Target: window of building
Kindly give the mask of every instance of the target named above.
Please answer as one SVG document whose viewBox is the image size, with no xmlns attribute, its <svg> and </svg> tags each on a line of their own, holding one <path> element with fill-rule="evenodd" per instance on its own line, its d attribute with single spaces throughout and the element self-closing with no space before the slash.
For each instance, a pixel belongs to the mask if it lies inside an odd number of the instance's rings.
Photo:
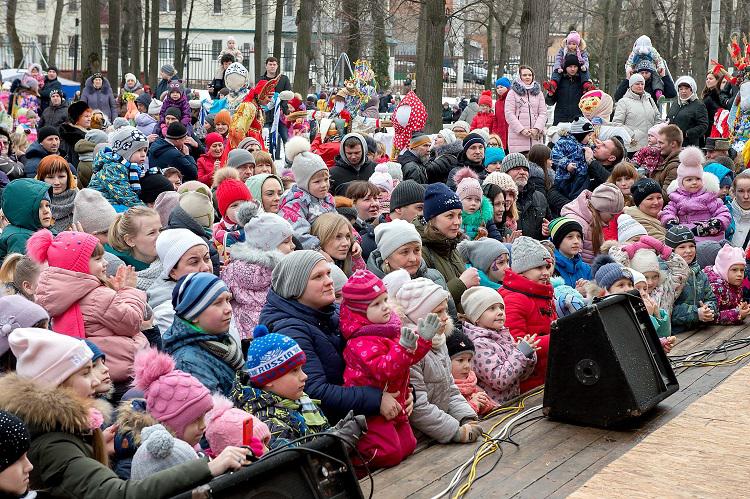
<svg viewBox="0 0 750 499">
<path fill-rule="evenodd" d="M 159 11 L 162 12 L 174 12 L 176 9 L 176 0 L 160 0 L 159 5 Z"/>
<path fill-rule="evenodd" d="M 294 7 L 295 7 L 295 3 L 294 0 L 279 0 L 284 2 L 284 15 L 290 17 L 292 17 L 296 15 Z"/>
<path fill-rule="evenodd" d="M 221 14 L 222 12 L 222 4 L 221 0 L 214 0 L 213 3 L 213 10 L 214 14 Z"/>
<path fill-rule="evenodd" d="M 243 0 L 242 3 L 242 15 L 250 16 L 254 14 L 255 1 L 253 0 Z"/>
<path fill-rule="evenodd" d="M 159 38 L 158 45 L 158 59 L 161 61 L 171 62 L 173 58 L 175 49 L 175 43 L 174 39 Z"/>
<path fill-rule="evenodd" d="M 214 39 L 213 41 L 212 39 L 212 51 L 213 57 L 214 59 L 218 59 L 219 55 L 221 52 L 223 48 L 223 40 L 219 39 L 218 40 Z"/>
<path fill-rule="evenodd" d="M 39 48 L 43 51 L 45 51 L 47 47 L 47 36 L 45 35 L 37 35 L 37 42 L 39 46 Z"/>
<path fill-rule="evenodd" d="M 243 57 L 244 63 L 247 64 L 251 59 L 252 53 L 252 49 L 253 45 L 250 43 L 246 42 L 242 44 L 242 49 L 241 49 Z"/>
<path fill-rule="evenodd" d="M 46 9 L 46 0 L 37 0 L 36 3 L 36 7 L 38 11 L 42 11 Z"/>
<path fill-rule="evenodd" d="M 77 54 L 76 53 L 76 37 L 73 35 L 69 35 L 68 38 L 68 57 L 71 58 L 75 58 Z"/>
<path fill-rule="evenodd" d="M 284 42 L 283 46 L 282 67 L 282 72 L 290 72 L 293 70 L 294 60 L 294 42 Z"/>
</svg>

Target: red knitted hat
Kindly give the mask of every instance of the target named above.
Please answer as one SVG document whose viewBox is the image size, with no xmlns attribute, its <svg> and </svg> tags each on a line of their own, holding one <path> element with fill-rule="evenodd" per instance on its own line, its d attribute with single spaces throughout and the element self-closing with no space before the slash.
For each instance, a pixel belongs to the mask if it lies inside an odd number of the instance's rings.
<svg viewBox="0 0 750 499">
<path fill-rule="evenodd" d="M 492 102 L 491 91 L 487 90 L 488 91 L 483 91 L 481 95 L 480 96 L 478 103 L 480 106 L 485 105 L 489 107 L 492 107 Z"/>
<path fill-rule="evenodd" d="M 353 310 L 366 313 L 368 307 L 370 303 L 382 294 L 387 292 L 386 288 L 381 279 L 368 270 L 357 270 L 348 280 L 342 289 L 342 306 L 346 306 Z"/>
<path fill-rule="evenodd" d="M 219 133 L 215 132 L 210 132 L 212 133 L 207 134 L 205 138 L 205 142 L 206 148 L 210 148 L 213 143 L 219 142 L 223 142 L 223 138 L 222 137 Z"/>
<path fill-rule="evenodd" d="M 34 260 L 40 263 L 48 262 L 50 266 L 83 273 L 89 273 L 89 260 L 99 242 L 95 236 L 82 232 L 63 231 L 55 237 L 48 229 L 42 229 L 33 234 L 27 242 L 27 254 Z"/>
<path fill-rule="evenodd" d="M 252 198 L 249 190 L 245 184 L 239 180 L 232 178 L 227 178 L 219 184 L 216 191 L 216 195 L 219 211 L 222 217 L 224 217 L 229 206 L 236 201 L 250 201 Z"/>
</svg>

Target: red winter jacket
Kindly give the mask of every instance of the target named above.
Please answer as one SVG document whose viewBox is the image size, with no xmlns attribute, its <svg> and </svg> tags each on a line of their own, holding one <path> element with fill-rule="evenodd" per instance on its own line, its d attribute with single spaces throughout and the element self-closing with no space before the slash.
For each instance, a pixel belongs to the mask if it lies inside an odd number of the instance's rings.
<svg viewBox="0 0 750 499">
<path fill-rule="evenodd" d="M 521 382 L 520 388 L 521 394 L 545 383 L 550 327 L 552 322 L 557 319 L 553 298 L 554 294 L 552 284 L 545 285 L 534 282 L 508 269 L 505 275 L 502 287 L 499 291 L 505 302 L 506 314 L 506 325 L 514 339 L 522 338 L 526 335 L 537 334 L 540 340 L 540 349 L 537 353 L 537 364 L 532 374 Z"/>
<path fill-rule="evenodd" d="M 503 148 L 507 150 L 508 130 L 508 124 L 505 115 L 505 104 L 508 92 L 505 92 L 502 96 L 497 98 L 495 103 L 494 118 L 493 125 L 491 129 L 491 133 L 499 135 L 503 142 Z"/>
<path fill-rule="evenodd" d="M 340 154 L 341 141 L 329 142 L 322 142 L 320 138 L 320 134 L 317 134 L 311 145 L 311 151 L 316 154 L 318 154 L 322 158 L 330 170 L 335 164 L 335 157 Z"/>
<path fill-rule="evenodd" d="M 473 119 L 470 125 L 472 130 L 480 128 L 487 128 L 491 132 L 494 122 L 494 115 L 492 111 L 484 113 L 485 112 L 478 112 Z"/>
<path fill-rule="evenodd" d="M 210 153 L 205 153 L 199 157 L 197 161 L 198 175 L 198 181 L 199 181 L 210 187 L 213 185 L 213 179 L 215 171 L 215 162 L 217 159 L 221 162 L 219 168 L 225 167 L 225 163 L 223 158 L 216 158 L 210 155 Z"/>
</svg>

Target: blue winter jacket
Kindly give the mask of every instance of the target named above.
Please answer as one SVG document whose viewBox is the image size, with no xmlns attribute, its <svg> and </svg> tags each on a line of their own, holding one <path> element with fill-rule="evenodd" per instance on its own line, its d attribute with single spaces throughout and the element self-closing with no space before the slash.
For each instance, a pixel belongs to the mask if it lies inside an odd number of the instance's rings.
<svg viewBox="0 0 750 499">
<path fill-rule="evenodd" d="M 183 174 L 183 183 L 192 180 L 197 180 L 197 164 L 195 159 L 188 155 L 185 155 L 165 139 L 159 138 L 149 147 L 148 154 L 149 165 L 160 169 L 161 170 L 171 166 L 176 168 Z"/>
<path fill-rule="evenodd" d="M 343 387 L 343 374 L 345 366 L 342 353 L 346 342 L 339 332 L 339 315 L 336 306 L 329 306 L 322 310 L 313 309 L 294 300 L 283 298 L 269 289 L 266 303 L 260 314 L 259 323 L 264 325 L 272 332 L 289 336 L 297 342 L 306 355 L 306 362 L 303 368 L 308 377 L 304 391 L 313 399 L 320 400 L 323 411 L 331 424 L 335 424 L 351 410 L 356 414 L 363 414 L 367 416 L 379 414 L 382 391 L 373 387 Z"/>
<path fill-rule="evenodd" d="M 217 341 L 229 341 L 229 334 L 213 335 L 200 331 L 175 315 L 174 322 L 162 337 L 164 351 L 170 354 L 173 358 L 177 369 L 190 374 L 196 378 L 211 392 L 219 392 L 229 398 L 236 372 L 231 366 L 202 346 L 201 342 L 210 340 Z"/>
<path fill-rule="evenodd" d="M 555 249 L 555 272 L 562 277 L 567 285 L 575 288 L 578 279 L 584 279 L 589 280 L 592 278 L 590 265 L 583 261 L 580 253 L 571 259 L 564 255 L 557 249 Z"/>
</svg>

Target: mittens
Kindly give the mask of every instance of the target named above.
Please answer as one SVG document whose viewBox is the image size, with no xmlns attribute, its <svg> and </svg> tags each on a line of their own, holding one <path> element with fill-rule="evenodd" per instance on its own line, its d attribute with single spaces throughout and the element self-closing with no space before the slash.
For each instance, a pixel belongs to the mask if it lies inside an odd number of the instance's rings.
<svg viewBox="0 0 750 499">
<path fill-rule="evenodd" d="M 482 432 L 481 427 L 475 424 L 468 423 L 461 425 L 452 439 L 454 442 L 463 443 L 469 443 L 474 442 L 481 436 Z"/>
<path fill-rule="evenodd" d="M 402 327 L 401 332 L 399 344 L 408 350 L 415 350 L 417 344 L 418 334 L 406 327 Z"/>
<path fill-rule="evenodd" d="M 674 226 L 679 225 L 679 221 L 676 219 L 672 219 L 665 222 L 664 225 L 667 230 Z"/>
<path fill-rule="evenodd" d="M 428 341 L 431 341 L 439 329 L 440 327 L 440 321 L 438 315 L 431 312 L 425 319 L 420 319 L 418 322 L 418 330 L 419 336 Z"/>
<path fill-rule="evenodd" d="M 701 237 L 703 237 L 711 235 L 709 227 L 708 227 L 702 222 L 695 222 L 695 224 L 691 231 L 695 235 Z"/>
<path fill-rule="evenodd" d="M 721 221 L 715 218 L 709 219 L 706 227 L 709 232 L 709 235 L 713 236 L 719 234 L 722 230 L 722 226 Z"/>
<path fill-rule="evenodd" d="M 636 252 L 640 249 L 649 248 L 648 246 L 639 241 L 637 242 L 630 243 L 622 247 L 623 251 L 627 253 L 629 259 L 632 259 L 635 255 Z"/>
<path fill-rule="evenodd" d="M 668 259 L 671 255 L 672 249 L 657 239 L 651 236 L 645 235 L 640 238 L 639 242 L 647 247 L 652 249 L 656 251 L 657 255 L 661 257 L 664 260 Z"/>
</svg>

